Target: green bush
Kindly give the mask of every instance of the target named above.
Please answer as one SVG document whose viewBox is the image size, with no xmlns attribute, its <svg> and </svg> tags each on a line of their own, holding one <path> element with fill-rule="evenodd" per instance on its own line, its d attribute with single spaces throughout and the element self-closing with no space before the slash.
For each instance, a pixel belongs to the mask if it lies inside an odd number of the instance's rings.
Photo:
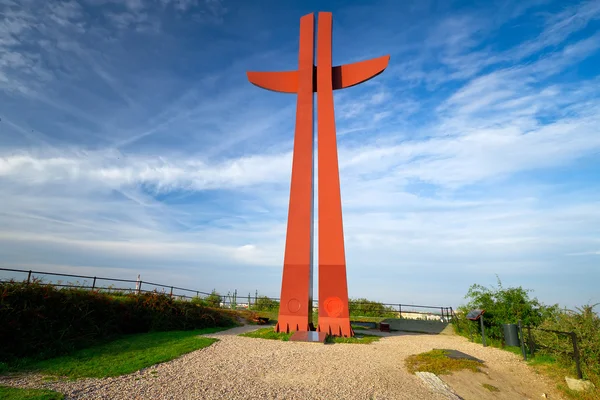
<svg viewBox="0 0 600 400">
<path fill-rule="evenodd" d="M 218 308 L 221 306 L 221 302 L 222 298 L 220 294 L 214 289 L 213 290 L 210 295 L 209 295 L 204 299 L 207 303 L 209 307 Z"/>
<path fill-rule="evenodd" d="M 458 307 L 456 327 L 459 332 L 468 331 L 468 324 L 471 324 L 471 329 L 480 331 L 480 325 L 466 319 L 468 311 L 474 309 L 485 309 L 484 324 L 486 337 L 499 340 L 503 339 L 502 324 L 516 324 L 520 319 L 524 326 L 538 326 L 558 309 L 558 305 L 548 306 L 542 304 L 535 298 L 531 299 L 528 294 L 532 291 L 519 287 L 504 288 L 498 277 L 498 286 L 494 288 L 488 288 L 474 283 L 469 289 L 465 298 L 469 300 L 468 304 Z"/>
<path fill-rule="evenodd" d="M 382 317 L 396 317 L 398 313 L 397 311 L 390 307 L 387 307 L 381 303 L 373 301 L 363 298 L 358 298 L 356 299 L 349 299 L 349 310 L 350 316 Z"/>
<path fill-rule="evenodd" d="M 259 296 L 252 308 L 252 310 L 261 311 L 275 311 L 279 309 L 279 307 L 280 303 L 265 296 Z"/>
<path fill-rule="evenodd" d="M 35 281 L 29 284 L 22 282 L 0 282 L 0 361 L 5 361 L 20 357 L 33 356 L 44 358 L 71 351 L 121 334 L 140 333 L 152 331 L 183 330 L 234 325 L 232 318 L 214 310 L 184 301 L 176 301 L 167 295 L 156 293 L 132 294 L 116 296 L 101 292 L 72 288 L 58 288 Z"/>
</svg>

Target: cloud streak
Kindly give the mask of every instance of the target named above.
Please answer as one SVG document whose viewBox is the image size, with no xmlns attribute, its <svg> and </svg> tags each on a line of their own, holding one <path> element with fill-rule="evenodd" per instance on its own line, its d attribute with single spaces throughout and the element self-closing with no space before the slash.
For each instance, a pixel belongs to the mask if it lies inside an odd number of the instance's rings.
<svg viewBox="0 0 600 400">
<path fill-rule="evenodd" d="M 92 274 L 145 275 L 202 290 L 241 290 L 278 296 L 285 235 L 294 128 L 295 97 L 260 91 L 246 81 L 244 70 L 294 68 L 297 28 L 282 33 L 262 31 L 251 39 L 236 8 L 214 1 L 116 2 L 104 0 L 53 3 L 38 8 L 33 0 L 19 4 L 5 0 L 0 28 L 0 185 L 4 202 L 0 214 L 0 254 L 5 264 Z M 392 66 L 374 81 L 335 94 L 350 294 L 397 302 L 458 304 L 470 284 L 493 282 L 497 272 L 505 283 L 532 287 L 542 300 L 573 305 L 590 300 L 596 292 L 585 275 L 595 276 L 600 233 L 598 154 L 600 150 L 600 96 L 598 71 L 592 67 L 599 57 L 598 4 L 592 1 L 565 7 L 536 2 L 492 13 L 489 8 L 428 12 L 425 5 L 402 11 L 406 22 L 401 33 L 381 13 L 372 15 L 382 21 L 358 33 L 348 28 L 365 10 L 350 7 L 342 13 L 334 44 L 344 56 L 354 57 L 354 48 L 345 42 L 378 42 L 372 52 L 386 47 L 392 54 Z M 274 6 L 275 13 L 288 21 L 287 11 Z M 384 32 L 394 32 L 393 39 L 381 44 Z M 44 21 L 40 38 L 32 27 Z M 94 11 L 102 23 L 90 23 Z"/>
</svg>

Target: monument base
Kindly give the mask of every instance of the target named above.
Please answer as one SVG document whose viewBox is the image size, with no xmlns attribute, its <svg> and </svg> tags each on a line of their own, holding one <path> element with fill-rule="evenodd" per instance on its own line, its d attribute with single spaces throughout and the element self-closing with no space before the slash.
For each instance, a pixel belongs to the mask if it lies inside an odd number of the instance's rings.
<svg viewBox="0 0 600 400">
<path fill-rule="evenodd" d="M 295 316 L 283 315 L 279 314 L 278 321 L 275 327 L 275 332 L 283 332 L 288 333 L 296 331 L 311 331 L 311 327 L 308 321 L 308 316 Z"/>
<path fill-rule="evenodd" d="M 354 332 L 351 327 L 349 318 L 327 317 L 323 317 L 319 316 L 317 331 L 325 333 L 333 336 L 354 337 Z"/>
<path fill-rule="evenodd" d="M 298 331 L 293 334 L 290 338 L 290 341 L 315 342 L 318 343 L 325 343 L 327 336 L 326 332 L 306 332 Z"/>
</svg>

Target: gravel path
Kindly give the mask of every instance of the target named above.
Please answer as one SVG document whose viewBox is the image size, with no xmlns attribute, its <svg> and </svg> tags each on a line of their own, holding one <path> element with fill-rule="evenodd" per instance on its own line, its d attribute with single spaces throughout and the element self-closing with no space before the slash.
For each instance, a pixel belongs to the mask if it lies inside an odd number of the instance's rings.
<svg viewBox="0 0 600 400">
<path fill-rule="evenodd" d="M 450 348 L 465 352 L 485 361 L 490 366 L 530 381 L 543 380 L 511 353 L 471 343 L 464 338 L 452 335 L 426 335 L 408 334 L 391 336 L 369 345 L 345 344 L 326 345 L 311 343 L 289 342 L 239 337 L 239 333 L 258 328 L 254 326 L 245 326 L 209 335 L 221 340 L 209 347 L 193 352 L 171 361 L 120 377 L 100 379 L 85 379 L 74 381 L 44 381 L 40 375 L 28 375 L 20 378 L 0 379 L 1 384 L 23 387 L 47 388 L 64 393 L 68 399 L 310 399 L 445 399 L 441 395 L 431 392 L 418 377 L 408 373 L 404 367 L 404 360 L 408 355 L 428 351 L 434 348 Z"/>
</svg>

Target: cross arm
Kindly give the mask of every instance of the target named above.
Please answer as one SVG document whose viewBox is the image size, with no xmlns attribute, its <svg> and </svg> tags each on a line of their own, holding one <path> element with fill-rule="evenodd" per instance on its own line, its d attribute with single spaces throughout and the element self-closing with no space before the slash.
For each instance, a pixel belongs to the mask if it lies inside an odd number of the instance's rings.
<svg viewBox="0 0 600 400">
<path fill-rule="evenodd" d="M 346 88 L 353 86 L 366 81 L 378 75 L 386 69 L 390 56 L 385 56 L 367 60 L 354 63 L 332 67 L 332 81 L 334 90 Z M 269 90 L 286 93 L 297 93 L 298 83 L 298 71 L 282 71 L 280 72 L 247 72 L 248 80 L 256 86 Z M 313 92 L 317 92 L 316 81 L 314 79 L 313 88 Z M 316 76 L 316 67 L 313 75 Z"/>
</svg>

